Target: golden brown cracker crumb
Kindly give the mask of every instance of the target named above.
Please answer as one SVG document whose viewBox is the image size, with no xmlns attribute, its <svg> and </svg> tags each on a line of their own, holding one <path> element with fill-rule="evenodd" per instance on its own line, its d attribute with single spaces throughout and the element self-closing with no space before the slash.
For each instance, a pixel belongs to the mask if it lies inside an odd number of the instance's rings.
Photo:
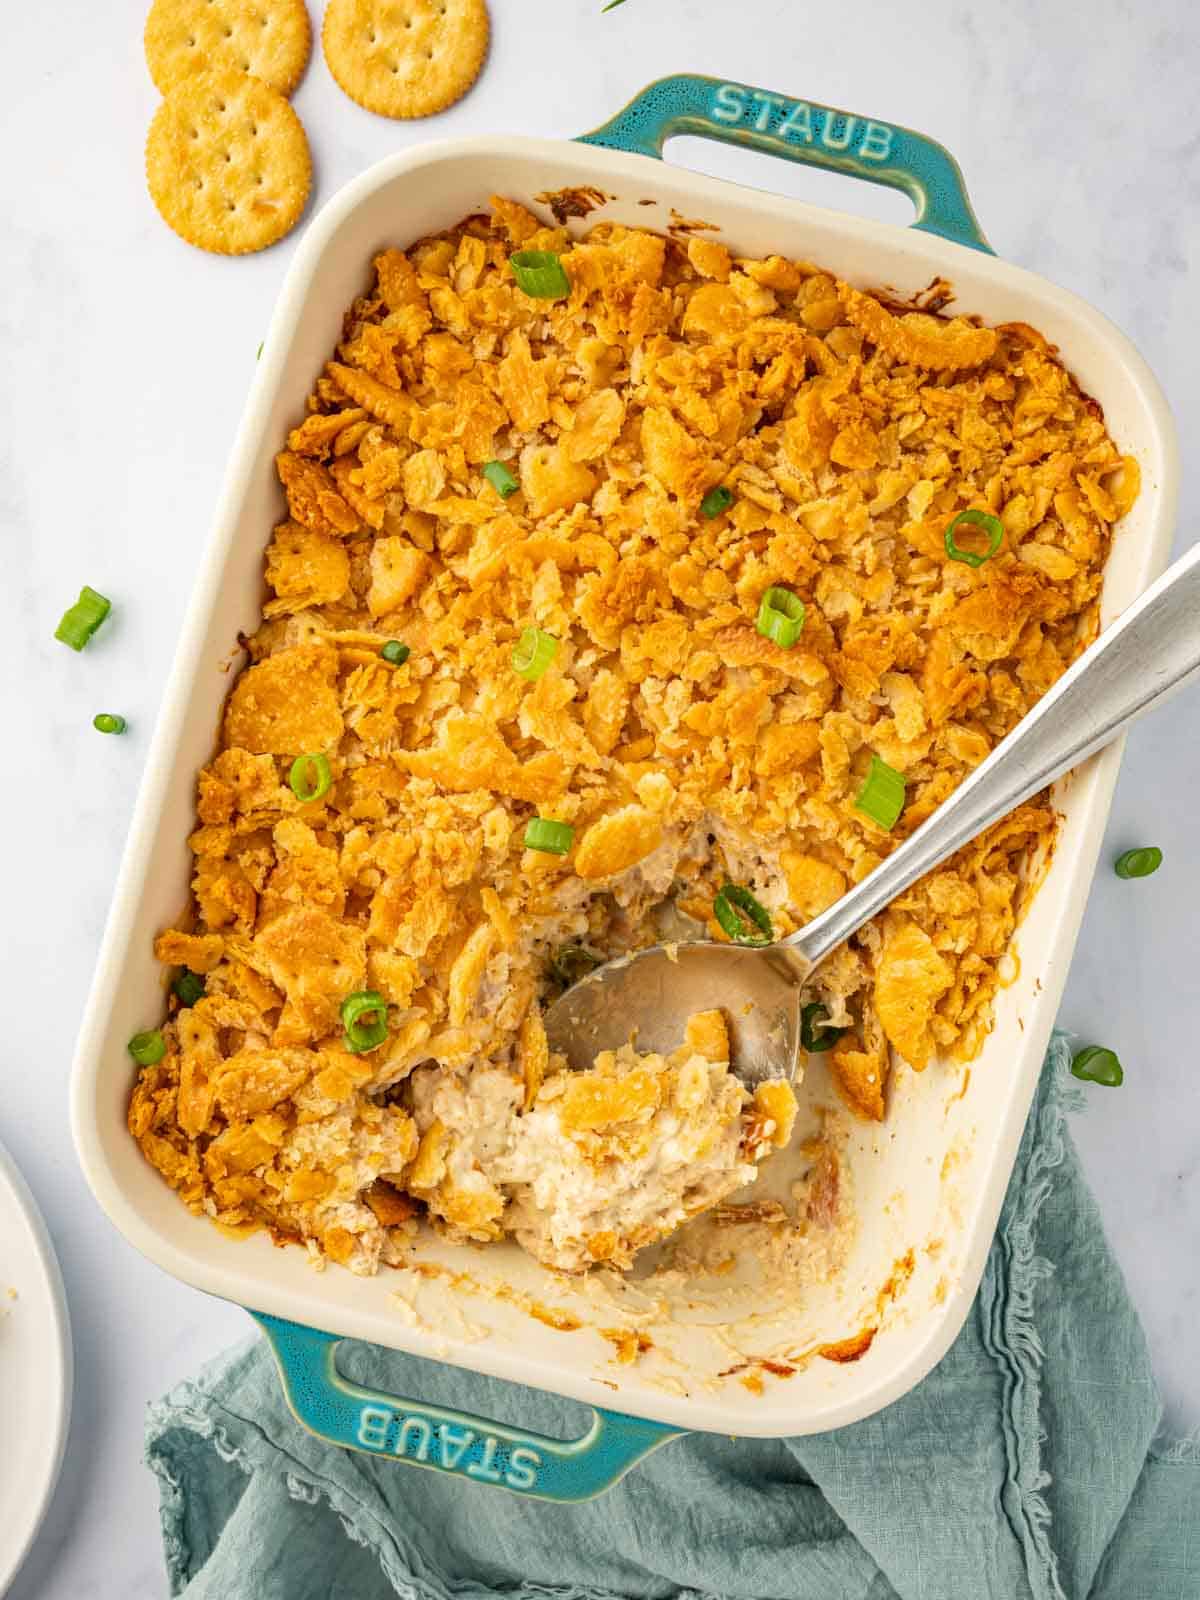
<svg viewBox="0 0 1200 1600">
<path fill-rule="evenodd" d="M 730 1058 L 728 1027 L 723 1013 L 718 1009 L 693 1014 L 687 1021 L 685 1033 L 685 1043 L 688 1049 L 713 1063 L 728 1062 Z"/>
<path fill-rule="evenodd" d="M 763 1123 L 763 1137 L 781 1149 L 790 1142 L 797 1114 L 797 1103 L 791 1083 L 782 1079 L 772 1079 L 759 1084 L 754 1093 L 754 1112 Z"/>
</svg>

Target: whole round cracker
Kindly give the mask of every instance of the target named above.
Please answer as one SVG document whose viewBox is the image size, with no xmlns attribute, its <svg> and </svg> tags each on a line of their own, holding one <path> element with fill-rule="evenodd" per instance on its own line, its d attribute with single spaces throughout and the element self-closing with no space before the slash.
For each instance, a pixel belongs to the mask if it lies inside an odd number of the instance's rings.
<svg viewBox="0 0 1200 1600">
<path fill-rule="evenodd" d="M 164 96 L 199 73 L 233 68 L 256 76 L 283 94 L 290 94 L 300 80 L 311 50 L 311 30 L 304 0 L 154 0 L 145 24 L 144 43 L 147 64 L 156 87 Z"/>
<path fill-rule="evenodd" d="M 333 77 L 346 94 L 366 109 L 388 117 L 403 119 L 427 116 L 443 110 L 461 98 L 476 80 L 487 52 L 490 29 L 486 0 L 328 0 L 322 30 L 323 51 Z"/>
<path fill-rule="evenodd" d="M 203 74 L 181 85 L 165 98 L 150 126 L 146 148 L 146 173 L 151 196 L 167 224 L 189 243 L 217 254 L 242 254 L 262 249 L 288 233 L 303 211 L 311 185 L 311 160 L 305 131 L 289 101 L 262 81 L 237 70 Z"/>
</svg>

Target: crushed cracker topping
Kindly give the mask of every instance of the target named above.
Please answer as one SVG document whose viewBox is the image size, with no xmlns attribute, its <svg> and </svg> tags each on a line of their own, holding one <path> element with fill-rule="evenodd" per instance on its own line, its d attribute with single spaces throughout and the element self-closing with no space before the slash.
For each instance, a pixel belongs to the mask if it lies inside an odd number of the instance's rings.
<svg viewBox="0 0 1200 1600">
<path fill-rule="evenodd" d="M 728 1071 L 728 1033 L 719 1013 L 694 1018 L 675 1058 L 622 1056 L 572 1080 L 547 1052 L 540 1008 L 557 994 L 551 957 L 566 944 L 606 957 L 657 940 L 664 906 L 717 939 L 711 899 L 726 878 L 747 886 L 785 936 L 863 878 L 975 768 L 1092 638 L 1112 526 L 1137 497 L 1138 469 L 1109 439 L 1102 416 L 1036 330 L 899 307 L 806 262 L 740 259 L 723 243 L 600 224 L 576 239 L 500 198 L 491 214 L 376 259 L 371 289 L 351 306 L 338 347 L 276 459 L 287 510 L 265 553 L 268 600 L 225 711 L 218 754 L 199 775 L 190 920 L 158 936 L 158 959 L 206 974 L 205 998 L 165 1022 L 166 1056 L 139 1074 L 128 1109 L 132 1136 L 184 1203 L 235 1235 L 261 1228 L 363 1274 L 400 1261 L 423 1219 L 459 1238 L 517 1236 L 552 1265 L 622 1264 L 665 1229 L 642 1205 L 632 1232 L 603 1172 L 633 1150 L 653 1168 L 660 1141 L 708 1127 L 693 1156 L 724 1152 L 710 1184 L 672 1192 L 677 1212 L 714 1204 L 790 1136 L 796 1104 L 778 1085 L 749 1098 Z M 824 965 L 813 985 L 840 1037 L 830 1059 L 845 1098 L 862 1117 L 882 1120 L 895 1061 L 969 1060 L 982 1048 L 1007 946 L 1056 829 L 1049 805 L 1032 800 L 911 889 Z M 537 1207 L 527 1130 L 541 1126 L 561 1162 L 587 1166 L 591 1224 Z M 1004 543 L 979 570 L 946 558 L 944 527 L 969 506 L 1000 518 Z M 906 777 L 907 806 L 886 834 L 852 803 L 874 754 Z M 340 1002 L 368 986 L 388 1001 L 388 1040 L 367 1055 L 344 1049 Z M 517 248 L 557 252 L 572 286 L 561 302 L 528 300 L 514 284 L 507 257 Z M 786 585 L 808 610 L 797 647 L 783 651 L 753 627 L 763 591 Z M 510 669 L 513 644 L 532 625 L 561 642 L 536 684 Z M 291 761 L 324 752 L 334 783 L 317 801 L 299 802 L 286 783 Z M 522 848 L 534 814 L 569 823 L 576 843 L 564 858 Z M 508 466 L 520 488 L 502 501 L 481 474 L 491 460 Z M 699 503 L 720 483 L 734 498 L 710 520 Z M 378 653 L 395 636 L 412 652 L 399 667 Z"/>
</svg>

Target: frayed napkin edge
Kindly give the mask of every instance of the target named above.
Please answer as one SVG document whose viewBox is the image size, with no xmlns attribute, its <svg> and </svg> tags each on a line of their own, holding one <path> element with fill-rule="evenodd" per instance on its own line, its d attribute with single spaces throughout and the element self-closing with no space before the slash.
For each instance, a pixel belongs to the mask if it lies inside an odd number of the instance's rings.
<svg viewBox="0 0 1200 1600">
<path fill-rule="evenodd" d="M 290 1498 L 313 1506 L 325 1502 L 337 1516 L 349 1540 L 375 1553 L 383 1574 L 401 1600 L 493 1600 L 500 1594 L 515 1600 L 628 1600 L 614 1591 L 586 1586 L 550 1586 L 525 1582 L 505 1589 L 481 1588 L 471 1579 L 442 1581 L 426 1571 L 418 1553 L 369 1508 L 355 1501 L 342 1486 L 313 1473 L 256 1425 L 225 1410 L 210 1392 L 188 1379 L 147 1409 L 147 1434 L 156 1442 L 146 1450 L 144 1459 L 159 1481 L 163 1542 L 171 1596 L 180 1595 L 199 1574 L 184 1532 L 184 1494 L 161 1442 L 174 1430 L 183 1429 L 211 1443 L 219 1458 L 251 1477 L 260 1470 L 282 1478 Z M 677 1590 L 672 1600 L 730 1600 L 724 1593 L 689 1588 Z M 253 1338 L 245 1347 L 247 1354 L 261 1342 Z M 243 1435 L 242 1443 L 234 1443 L 234 1433 Z"/>
</svg>

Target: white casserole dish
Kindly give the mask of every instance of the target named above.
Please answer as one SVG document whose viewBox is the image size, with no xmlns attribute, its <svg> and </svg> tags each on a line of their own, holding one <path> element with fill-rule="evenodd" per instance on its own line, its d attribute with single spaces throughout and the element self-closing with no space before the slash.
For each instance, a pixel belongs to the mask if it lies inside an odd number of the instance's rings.
<svg viewBox="0 0 1200 1600">
<path fill-rule="evenodd" d="M 579 1312 L 588 1328 L 557 1332 L 514 1304 L 431 1280 L 421 1288 L 417 1315 L 395 1302 L 396 1274 L 361 1280 L 337 1269 L 315 1274 L 301 1249 L 275 1249 L 263 1235 L 235 1243 L 183 1209 L 144 1160 L 124 1125 L 132 1072 L 125 1041 L 161 1016 L 164 982 L 151 943 L 187 901 L 195 771 L 210 756 L 236 637 L 259 621 L 263 550 L 282 503 L 272 458 L 339 335 L 343 310 L 363 288 L 373 252 L 449 226 L 499 192 L 534 207 L 539 192 L 591 185 L 614 197 L 576 230 L 602 219 L 666 230 L 674 213 L 712 223 L 735 250 L 805 257 L 866 288 L 887 285 L 906 298 L 940 275 L 953 283 L 957 306 L 993 322 L 1028 321 L 1055 343 L 1082 387 L 1100 402 L 1117 446 L 1139 458 L 1142 495 L 1117 532 L 1105 580 L 1103 615 L 1108 622 L 1163 568 L 1172 536 L 1177 472 L 1173 424 L 1155 379 L 1125 337 L 1079 298 L 987 253 L 947 154 L 918 135 L 738 86 L 685 77 L 655 84 L 594 138 L 643 152 L 505 136 L 431 144 L 384 160 L 346 187 L 311 224 L 286 278 L 254 380 L 152 745 L 74 1067 L 72 1113 L 78 1155 L 97 1199 L 124 1236 L 167 1271 L 196 1287 L 300 1326 L 272 1325 L 304 1420 L 341 1441 L 556 1498 L 597 1491 L 654 1443 L 684 1428 L 748 1435 L 795 1435 L 842 1426 L 881 1408 L 913 1386 L 944 1354 L 966 1315 L 981 1273 L 1066 976 L 1121 756 L 1114 746 L 1056 787 L 1064 821 L 1045 880 L 1017 937 L 1021 973 L 997 1000 L 994 1030 L 969 1074 L 946 1067 L 898 1074 L 886 1124 L 850 1127 L 845 1148 L 860 1223 L 844 1269 L 832 1282 L 810 1284 L 774 1332 L 796 1349 L 844 1339 L 876 1319 L 879 1333 L 858 1361 L 811 1360 L 758 1395 L 719 1371 L 736 1360 L 699 1321 L 728 1325 L 748 1304 L 692 1309 L 670 1346 L 623 1367 L 591 1325 L 602 1320 L 585 1287 L 564 1288 L 513 1244 L 462 1248 L 431 1237 L 420 1246 L 423 1259 Z M 666 1425 L 662 1430 L 606 1419 L 575 1450 L 576 1468 L 590 1448 L 606 1463 L 567 1482 L 521 1457 L 519 1434 L 499 1428 L 475 1436 L 485 1456 L 438 1451 L 436 1428 L 463 1420 L 396 1401 L 391 1419 L 381 1397 L 324 1389 L 334 1348 L 328 1335 L 363 1339 L 525 1383 Z M 650 162 L 669 132 L 704 133 L 905 188 L 926 207 L 918 229 L 859 220 Z M 406 1408 L 422 1427 L 396 1438 Z M 880 1294 L 911 1252 L 895 1294 Z M 819 1068 L 802 1094 L 822 1096 Z"/>
</svg>

